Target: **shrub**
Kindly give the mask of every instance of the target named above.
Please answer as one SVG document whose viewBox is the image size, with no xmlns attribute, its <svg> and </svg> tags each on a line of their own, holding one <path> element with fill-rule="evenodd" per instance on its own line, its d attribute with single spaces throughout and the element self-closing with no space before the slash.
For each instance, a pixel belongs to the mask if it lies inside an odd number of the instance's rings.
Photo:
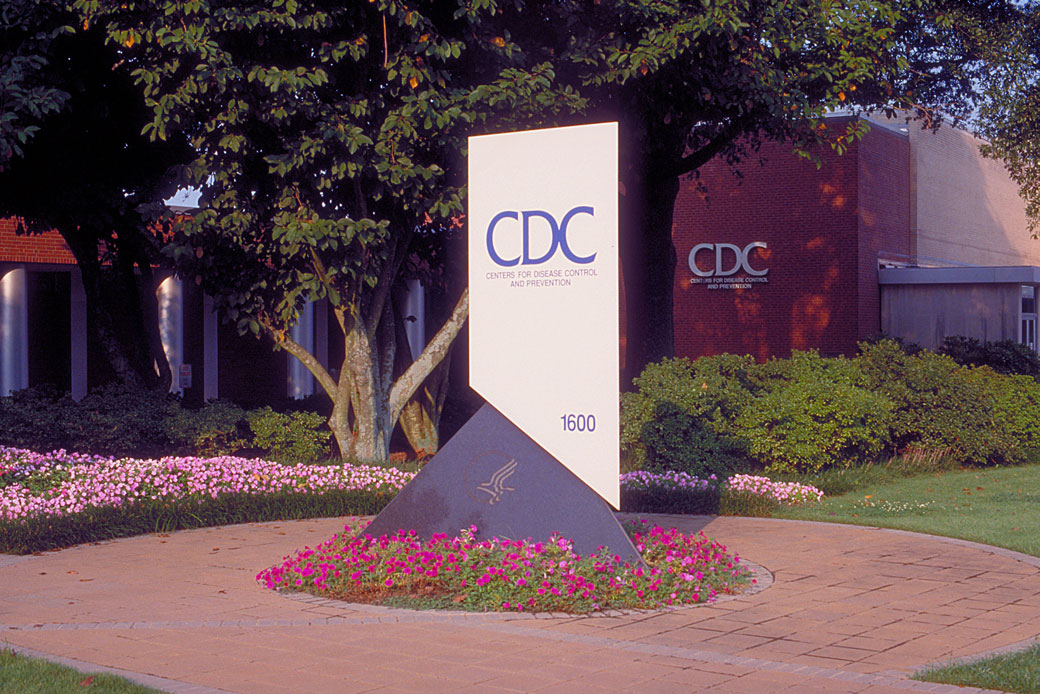
<svg viewBox="0 0 1040 694">
<path fill-rule="evenodd" d="M 621 437 L 623 452 L 635 469 L 676 470 L 703 477 L 713 474 L 722 475 L 744 462 L 744 451 L 740 441 L 731 435 L 731 421 L 752 398 L 751 379 L 754 363 L 750 356 L 719 355 L 691 362 L 686 358 L 668 359 L 648 366 L 634 383 L 639 390 L 622 395 Z"/>
<path fill-rule="evenodd" d="M 995 384 L 996 396 L 997 420 L 1002 422 L 1015 441 L 1019 442 L 1025 452 L 1040 450 L 1040 383 L 1031 377 L 1022 375 L 1010 375 L 998 378 Z"/>
<path fill-rule="evenodd" d="M 1014 340 L 1004 340 L 993 342 L 981 342 L 977 339 L 960 336 L 947 336 L 939 352 L 950 357 L 959 364 L 965 366 L 987 366 L 1002 374 L 1017 374 L 1029 376 L 1035 379 L 1040 377 L 1040 356 L 1029 347 Z"/>
<path fill-rule="evenodd" d="M 140 456 L 161 455 L 170 451 L 170 443 L 162 426 L 166 410 L 172 398 L 169 394 L 130 387 L 120 384 L 110 384 L 90 392 L 70 413 L 70 418 L 65 424 L 68 435 L 68 447 L 77 451 L 117 456 L 135 455 Z"/>
<path fill-rule="evenodd" d="M 795 353 L 791 360 L 771 362 L 764 367 L 766 390 L 746 407 L 736 420 L 738 435 L 746 444 L 749 452 L 766 466 L 767 471 L 783 473 L 811 473 L 826 467 L 842 467 L 880 455 L 888 444 L 892 405 L 886 398 L 870 391 L 862 385 L 863 378 L 855 364 L 845 359 L 823 359 L 814 352 Z"/>
<path fill-rule="evenodd" d="M 960 464 L 1013 463 L 1023 460 L 1022 449 L 999 413 L 997 396 L 1001 377 L 988 368 L 968 368 L 959 365 L 950 357 L 926 351 L 910 356 L 893 343 L 883 342 L 874 345 L 861 345 L 862 354 L 856 359 L 871 389 L 889 399 L 894 405 L 891 427 L 893 443 L 897 450 L 913 447 L 929 449 L 951 449 L 951 458 Z"/>
<path fill-rule="evenodd" d="M 325 418 L 318 414 L 310 412 L 277 413 L 268 406 L 247 413 L 246 418 L 252 434 L 252 445 L 264 451 L 266 456 L 279 462 L 292 463 L 307 462 L 327 459 L 330 454 L 331 433 L 326 426 Z"/>
<path fill-rule="evenodd" d="M 227 401 L 215 400 L 207 403 L 201 408 L 196 410 L 186 409 L 175 401 L 169 405 L 164 422 L 164 431 L 178 453 L 207 456 L 228 455 L 247 447 L 247 433 L 245 429 L 245 410 Z"/>
<path fill-rule="evenodd" d="M 67 447 L 69 438 L 66 429 L 66 422 L 75 418 L 76 403 L 68 395 L 49 385 L 43 385 L 15 391 L 9 396 L 0 398 L 0 445 L 39 450 L 51 450 Z"/>
</svg>

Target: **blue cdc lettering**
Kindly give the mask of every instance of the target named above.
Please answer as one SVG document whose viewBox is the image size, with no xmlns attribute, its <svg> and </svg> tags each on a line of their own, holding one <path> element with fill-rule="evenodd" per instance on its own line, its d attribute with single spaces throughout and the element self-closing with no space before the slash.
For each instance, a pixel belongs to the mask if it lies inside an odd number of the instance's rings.
<svg viewBox="0 0 1040 694">
<path fill-rule="evenodd" d="M 596 253 L 584 257 L 575 255 L 568 245 L 567 231 L 570 221 L 579 214 L 594 216 L 594 209 L 589 206 L 580 206 L 569 210 L 559 224 L 549 212 L 538 210 L 519 211 L 503 211 L 493 217 L 487 229 L 486 243 L 489 256 L 498 265 L 506 267 L 516 266 L 517 264 L 532 265 L 544 263 L 554 256 L 560 249 L 566 258 L 575 263 L 586 264 L 594 261 Z M 509 259 L 502 258 L 495 249 L 494 238 L 497 226 L 505 219 L 522 220 L 522 262 L 520 257 Z M 548 223 L 552 236 L 552 240 L 548 251 L 539 258 L 530 257 L 530 220 L 533 218 L 543 219 Z"/>
</svg>

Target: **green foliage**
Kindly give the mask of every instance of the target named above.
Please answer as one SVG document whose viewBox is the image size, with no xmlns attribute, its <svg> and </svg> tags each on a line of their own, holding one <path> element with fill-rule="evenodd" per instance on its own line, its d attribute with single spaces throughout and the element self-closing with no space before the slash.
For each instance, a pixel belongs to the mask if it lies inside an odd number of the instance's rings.
<svg viewBox="0 0 1040 694">
<path fill-rule="evenodd" d="M 693 490 L 667 485 L 649 485 L 644 488 L 638 488 L 628 485 L 622 485 L 620 500 L 622 511 L 632 513 L 663 513 L 692 515 L 697 514 L 713 515 L 719 513 L 720 491 L 715 485 L 701 489 Z"/>
<path fill-rule="evenodd" d="M 959 364 L 966 366 L 987 366 L 1001 374 L 1021 374 L 1036 378 L 1040 377 L 1040 356 L 1028 346 L 1013 340 L 1004 340 L 992 342 L 959 336 L 949 336 L 944 339 L 943 345 L 939 352 L 950 357 Z"/>
<path fill-rule="evenodd" d="M 8 397 L 0 398 L 0 444 L 30 449 L 41 452 L 63 448 L 80 452 L 119 456 L 145 456 L 170 452 L 170 445 L 162 425 L 171 396 L 115 383 L 92 391 L 79 403 L 47 386 L 17 391 Z"/>
<path fill-rule="evenodd" d="M 754 364 L 751 357 L 722 356 L 703 358 L 691 363 L 688 359 L 669 359 L 648 366 L 634 382 L 639 390 L 622 395 L 621 440 L 624 453 L 638 469 L 683 471 L 698 477 L 721 476 L 741 465 L 744 447 L 731 433 L 731 420 L 752 398 L 749 381 Z"/>
<path fill-rule="evenodd" d="M 170 404 L 163 422 L 164 432 L 172 444 L 180 453 L 204 456 L 214 456 L 231 454 L 248 446 L 248 438 L 243 426 L 246 413 L 243 409 L 229 402 L 217 400 L 208 402 L 202 408 L 194 410 L 183 408 L 177 401 Z"/>
<path fill-rule="evenodd" d="M 247 412 L 246 419 L 252 434 L 252 446 L 261 449 L 267 458 L 285 463 L 313 462 L 327 459 L 330 454 L 330 439 L 331 435 L 326 426 L 325 418 L 318 414 L 307 412 L 278 413 L 268 407 Z"/>
<path fill-rule="evenodd" d="M 164 430 L 163 423 L 171 395 L 117 384 L 110 384 L 90 392 L 76 407 L 77 417 L 65 423 L 70 449 L 81 452 L 120 456 L 145 456 L 160 455 L 169 449 L 169 443 Z"/>
<path fill-rule="evenodd" d="M 0 398 L 0 444 L 39 451 L 48 451 L 68 447 L 69 443 L 66 423 L 75 418 L 76 403 L 69 397 L 50 386 L 38 386 L 15 391 L 9 396 Z"/>
<path fill-rule="evenodd" d="M 1037 451 L 1040 447 L 1040 384 L 1032 376 L 1012 375 L 995 381 L 996 419 L 1021 446 L 1026 452 Z"/>
<path fill-rule="evenodd" d="M 111 383 L 92 392 L 79 403 L 49 387 L 28 388 L 0 399 L 0 444 L 42 452 L 63 448 L 79 452 L 113 456 L 149 457 L 167 455 L 187 455 L 210 456 L 231 454 L 247 450 L 284 462 L 312 462 L 329 458 L 330 434 L 323 415 L 306 411 L 279 413 L 267 407 L 248 412 L 229 402 L 212 401 L 199 409 L 186 409 L 173 396 Z"/>
<path fill-rule="evenodd" d="M 1028 376 L 999 374 L 987 367 L 961 367 L 950 357 L 923 350 L 911 352 L 895 340 L 860 343 L 860 355 L 853 359 L 820 357 L 816 352 L 795 352 L 790 359 L 774 359 L 756 366 L 750 357 L 718 356 L 698 360 L 672 359 L 649 366 L 635 382 L 639 390 L 622 395 L 622 444 L 627 470 L 682 471 L 701 477 L 762 468 L 773 474 L 799 477 L 833 495 L 888 475 L 942 470 L 961 465 L 1017 464 L 1040 455 L 1040 383 Z M 887 457 L 885 465 L 870 464 Z"/>
<path fill-rule="evenodd" d="M 751 454 L 766 465 L 769 472 L 814 472 L 825 467 L 845 467 L 862 460 L 868 460 L 882 453 L 888 445 L 892 406 L 888 400 L 862 386 L 862 377 L 854 363 L 844 359 L 823 359 L 813 352 L 795 354 L 790 360 L 769 362 L 763 369 L 767 385 L 765 391 L 745 408 L 737 418 L 736 425 Z"/>
<path fill-rule="evenodd" d="M 949 357 L 925 351 L 912 356 L 905 353 L 895 343 L 883 342 L 872 346 L 862 344 L 862 354 L 856 359 L 866 378 L 867 386 L 890 401 L 894 407 L 891 426 L 892 442 L 898 451 L 911 446 L 929 449 L 948 448 L 957 463 L 974 465 L 1021 462 L 1023 452 L 997 409 L 1000 377 L 991 370 L 962 367 Z"/>
<path fill-rule="evenodd" d="M 4 49 L 0 54 L 0 104 L 4 105 L 0 113 L 0 172 L 11 158 L 23 155 L 23 148 L 39 130 L 41 118 L 58 110 L 67 102 L 69 94 L 52 84 L 42 75 L 49 61 L 51 43 L 60 36 L 71 31 L 56 15 L 53 5 L 32 0 L 6 0 L 0 6 L 0 44 Z"/>
</svg>

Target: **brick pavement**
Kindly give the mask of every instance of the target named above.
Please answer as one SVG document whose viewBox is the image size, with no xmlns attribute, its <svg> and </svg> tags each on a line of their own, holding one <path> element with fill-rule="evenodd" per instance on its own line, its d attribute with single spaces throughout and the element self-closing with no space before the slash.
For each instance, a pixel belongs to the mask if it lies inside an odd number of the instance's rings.
<svg viewBox="0 0 1040 694">
<path fill-rule="evenodd" d="M 1040 559 L 962 541 L 869 528 L 765 519 L 657 516 L 661 524 L 705 532 L 764 569 L 761 591 L 709 605 L 668 612 L 616 614 L 592 617 L 419 613 L 277 594 L 254 583 L 255 573 L 305 545 L 314 545 L 342 529 L 346 518 L 254 524 L 131 538 L 26 557 L 0 556 L 0 646 L 93 670 L 107 668 L 151 686 L 178 694 L 334 692 L 573 692 L 578 686 L 585 692 L 840 692 L 877 694 L 912 691 L 963 692 L 979 691 L 912 681 L 906 676 L 924 664 L 1026 646 L 1040 635 Z"/>
</svg>

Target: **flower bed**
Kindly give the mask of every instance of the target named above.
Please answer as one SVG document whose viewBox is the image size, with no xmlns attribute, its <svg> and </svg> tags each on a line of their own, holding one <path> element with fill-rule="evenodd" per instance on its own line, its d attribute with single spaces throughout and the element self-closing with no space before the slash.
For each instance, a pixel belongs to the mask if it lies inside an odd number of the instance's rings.
<svg viewBox="0 0 1040 694">
<path fill-rule="evenodd" d="M 193 457 L 171 457 L 156 459 L 109 458 L 68 453 L 64 451 L 42 454 L 16 449 L 0 448 L 0 469 L 8 483 L 0 488 L 0 519 L 11 520 L 40 516 L 62 516 L 79 513 L 91 508 L 116 508 L 144 500 L 181 501 L 191 499 L 215 499 L 222 495 L 264 495 L 282 492 L 319 493 L 330 491 L 364 491 L 397 493 L 415 474 L 391 468 L 354 465 L 305 465 L 287 466 L 265 460 L 230 457 L 201 458 Z"/>
<path fill-rule="evenodd" d="M 749 570 L 723 546 L 702 535 L 690 536 L 656 527 L 633 530 L 633 541 L 647 565 L 628 563 L 607 551 L 584 557 L 575 553 L 568 540 L 556 537 L 544 542 L 475 539 L 473 526 L 453 539 L 441 534 L 423 542 L 413 531 L 374 538 L 348 526 L 345 532 L 312 549 L 308 548 L 256 576 L 267 589 L 300 591 L 332 598 L 379 604 L 406 604 L 409 597 L 437 606 L 480 611 L 520 611 L 586 613 L 602 610 L 679 606 L 711 601 L 720 593 L 731 593 L 752 582 Z"/>
</svg>

